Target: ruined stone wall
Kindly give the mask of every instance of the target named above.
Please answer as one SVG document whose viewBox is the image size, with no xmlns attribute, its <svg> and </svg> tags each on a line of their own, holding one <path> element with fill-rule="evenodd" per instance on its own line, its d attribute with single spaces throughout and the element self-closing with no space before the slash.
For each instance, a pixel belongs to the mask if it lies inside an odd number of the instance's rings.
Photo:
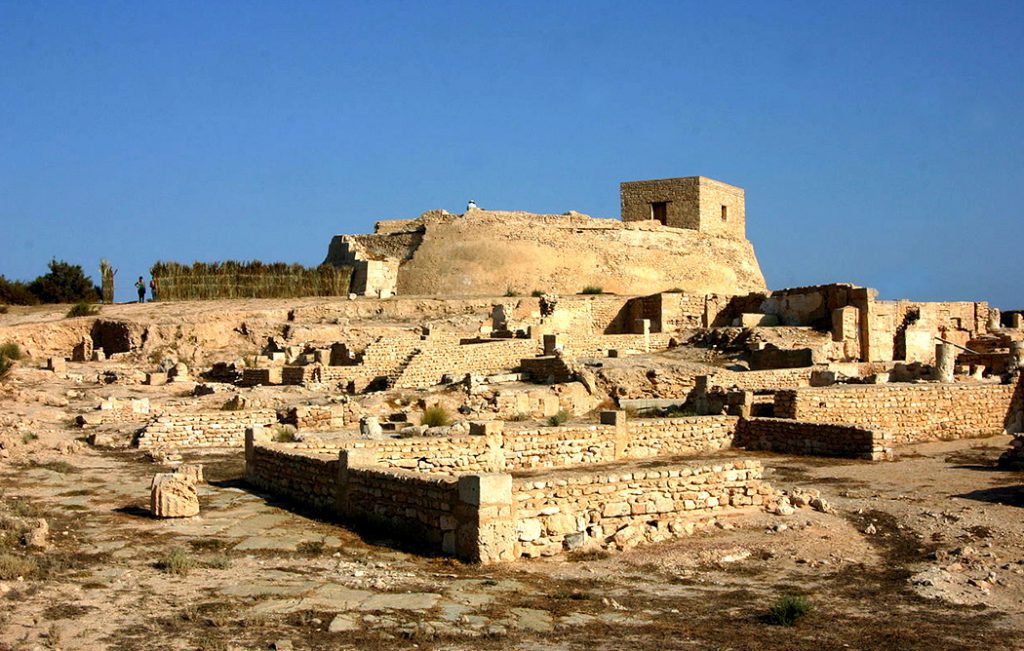
<svg viewBox="0 0 1024 651">
<path fill-rule="evenodd" d="M 548 556 L 594 543 L 604 547 L 624 548 L 690 533 L 699 519 L 750 507 L 760 507 L 774 500 L 772 488 L 762 480 L 762 466 L 758 461 L 725 460 L 703 463 L 698 461 L 672 464 L 644 470 L 595 470 L 584 472 L 561 472 L 551 476 L 525 477 L 513 479 L 513 495 L 516 530 L 515 557 Z"/>
<path fill-rule="evenodd" d="M 280 419 L 280 423 L 293 425 L 299 430 L 337 430 L 345 426 L 346 405 L 301 405 L 287 409 Z"/>
<path fill-rule="evenodd" d="M 890 433 L 854 425 L 819 423 L 773 418 L 757 417 L 738 421 L 736 444 L 749 450 L 760 450 L 803 455 L 882 460 L 889 456 L 894 438 Z"/>
<path fill-rule="evenodd" d="M 397 388 L 411 388 L 428 387 L 438 384 L 446 373 L 460 378 L 467 373 L 490 373 L 518 368 L 522 358 L 535 356 L 539 351 L 538 341 L 531 339 L 508 339 L 462 345 L 450 342 L 423 341 L 416 347 L 419 351 L 409 361 L 407 365 L 394 379 L 393 386 Z"/>
<path fill-rule="evenodd" d="M 982 437 L 1002 433 L 1014 392 L 1014 386 L 987 384 L 880 384 L 876 385 L 847 385 L 779 391 L 775 395 L 775 417 L 822 423 L 843 423 L 892 432 L 895 445 L 930 440 L 945 440 Z"/>
<path fill-rule="evenodd" d="M 357 439 L 344 442 L 342 446 L 348 449 L 366 450 L 370 461 L 384 469 L 414 470 L 420 473 L 452 475 L 469 472 L 496 472 L 504 469 L 501 454 L 501 439 L 483 436 L 459 436 L 455 437 L 418 437 L 378 440 Z"/>
<path fill-rule="evenodd" d="M 246 477 L 247 482 L 261 490 L 284 497 L 319 511 L 333 511 L 335 506 L 339 465 L 337 453 L 327 454 L 298 450 L 284 446 L 273 446 L 263 445 L 247 450 Z"/>
<path fill-rule="evenodd" d="M 696 369 L 684 367 L 663 367 L 658 369 L 608 368 L 598 371 L 599 379 L 609 394 L 628 399 L 649 398 L 675 398 L 686 399 L 696 386 L 698 378 L 707 373 L 706 369 Z M 718 369 L 708 376 L 708 387 L 736 388 L 754 391 L 763 391 L 808 386 L 815 367 L 805 368 L 739 372 L 726 369 Z"/>
<path fill-rule="evenodd" d="M 156 415 L 137 435 L 137 447 L 148 448 L 165 446 L 178 447 L 239 447 L 244 444 L 245 430 L 256 426 L 277 424 L 277 415 L 274 410 L 242 411 L 166 412 Z"/>
<path fill-rule="evenodd" d="M 707 416 L 666 419 L 629 419 L 627 423 L 628 435 L 620 456 L 624 458 L 632 458 L 636 459 L 660 456 L 672 456 L 700 454 L 731 447 L 736 433 L 738 417 L 728 416 Z"/>
<path fill-rule="evenodd" d="M 502 448 L 505 471 L 511 471 L 599 463 L 616 460 L 616 442 L 613 428 L 590 425 L 517 430 L 507 430 L 502 436 Z"/>
</svg>

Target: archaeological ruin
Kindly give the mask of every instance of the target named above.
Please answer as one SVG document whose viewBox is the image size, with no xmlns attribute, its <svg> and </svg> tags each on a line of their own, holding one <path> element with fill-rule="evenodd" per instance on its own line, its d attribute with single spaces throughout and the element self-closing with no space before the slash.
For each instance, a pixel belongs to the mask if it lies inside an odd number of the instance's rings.
<svg viewBox="0 0 1024 651">
<path fill-rule="evenodd" d="M 986 468 L 1024 469 L 1024 329 L 1019 312 L 1000 312 L 985 302 L 924 302 L 882 299 L 874 289 L 845 283 L 769 290 L 747 236 L 744 189 L 703 176 L 621 183 L 621 219 L 600 219 L 573 212 L 549 215 L 471 208 L 463 215 L 431 210 L 416 218 L 378 221 L 371 235 L 336 235 L 324 263 L 352 271 L 350 286 L 341 296 L 158 302 L 135 306 L 106 305 L 100 314 L 69 319 L 14 310 L 0 317 L 0 339 L 25 353 L 14 375 L 21 400 L 60 407 L 53 418 L 88 443 L 61 441 L 62 450 L 109 459 L 133 458 L 155 470 L 135 487 L 144 517 L 218 541 L 236 529 L 230 521 L 205 530 L 203 522 L 243 499 L 293 515 L 300 531 L 325 526 L 324 541 L 353 531 L 375 548 L 411 551 L 415 558 L 447 558 L 485 568 L 659 554 L 692 540 L 697 549 L 720 533 L 755 527 L 773 536 L 816 518 L 852 517 L 865 532 L 883 525 L 856 519 L 872 505 L 816 481 L 829 468 L 884 475 L 929 445 L 999 445 Z M 276 516 L 261 514 L 232 550 L 313 549 L 275 537 Z M 16 459 L 31 448 L 33 420 L 24 415 L 6 419 L 0 459 Z M 289 614 L 304 607 L 283 597 L 266 608 Z M 224 466 L 236 474 L 217 480 Z"/>
</svg>

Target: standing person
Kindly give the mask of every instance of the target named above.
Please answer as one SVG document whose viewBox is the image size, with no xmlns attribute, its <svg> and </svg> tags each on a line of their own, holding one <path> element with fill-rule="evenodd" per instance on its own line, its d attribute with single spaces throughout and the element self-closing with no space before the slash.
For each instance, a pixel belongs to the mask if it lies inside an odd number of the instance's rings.
<svg viewBox="0 0 1024 651">
<path fill-rule="evenodd" d="M 135 284 L 138 294 L 138 303 L 145 303 L 146 284 L 143 277 L 141 275 Z"/>
<path fill-rule="evenodd" d="M 152 302 L 158 300 L 157 296 L 158 284 L 156 278 L 152 277 L 149 284 L 151 297 Z"/>
</svg>

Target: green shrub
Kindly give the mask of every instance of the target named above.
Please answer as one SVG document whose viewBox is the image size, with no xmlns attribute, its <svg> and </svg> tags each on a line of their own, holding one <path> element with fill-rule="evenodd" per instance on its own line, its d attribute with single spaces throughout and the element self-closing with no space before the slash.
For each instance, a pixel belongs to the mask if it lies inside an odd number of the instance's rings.
<svg viewBox="0 0 1024 651">
<path fill-rule="evenodd" d="M 39 303 L 39 299 L 30 291 L 26 283 L 19 281 L 11 281 L 0 274 L 0 302 L 12 305 L 34 305 Z"/>
<path fill-rule="evenodd" d="M 17 361 L 23 359 L 23 354 L 20 347 L 17 343 L 10 342 L 0 345 L 0 356 L 9 359 L 13 361 Z"/>
<path fill-rule="evenodd" d="M 604 292 L 603 288 L 596 286 L 585 286 L 581 292 L 581 294 L 590 295 L 594 295 L 603 294 Z"/>
<path fill-rule="evenodd" d="M 530 293 L 531 297 L 538 298 L 542 297 L 545 293 L 543 290 L 535 289 Z"/>
<path fill-rule="evenodd" d="M 231 558 L 225 554 L 221 553 L 219 554 L 215 554 L 208 557 L 203 561 L 203 565 L 209 568 L 216 569 L 226 569 L 230 567 L 232 563 Z"/>
<path fill-rule="evenodd" d="M 166 572 L 183 576 L 188 574 L 189 571 L 194 568 L 196 564 L 195 560 L 192 556 L 185 548 L 179 547 L 174 547 L 167 554 L 155 564 L 156 569 Z"/>
<path fill-rule="evenodd" d="M 44 303 L 69 303 L 93 301 L 101 299 L 101 292 L 95 286 L 90 278 L 86 276 L 81 266 L 54 259 L 48 264 L 49 272 L 37 278 L 28 285 L 28 290 Z"/>
<path fill-rule="evenodd" d="M 504 295 L 506 297 L 515 297 L 519 296 L 519 292 L 515 289 L 510 286 L 506 288 Z"/>
<path fill-rule="evenodd" d="M 792 626 L 802 617 L 811 611 L 811 605 L 807 597 L 788 595 L 780 598 L 773 603 L 768 612 L 767 621 L 772 624 L 786 626 Z"/>
<path fill-rule="evenodd" d="M 698 414 L 693 410 L 680 407 L 673 407 L 666 411 L 664 417 L 667 418 L 679 418 L 696 416 Z"/>
<path fill-rule="evenodd" d="M 71 318 L 93 316 L 99 312 L 99 307 L 83 301 L 77 303 L 67 312 L 66 317 Z"/>
<path fill-rule="evenodd" d="M 562 409 L 558 413 L 554 415 L 549 417 L 547 421 L 548 425 L 553 427 L 562 425 L 569 420 L 570 415 L 566 410 Z"/>
<path fill-rule="evenodd" d="M 450 425 L 452 421 L 450 414 L 443 406 L 438 405 L 434 405 L 425 410 L 421 418 L 421 425 L 429 427 L 438 427 Z"/>
<path fill-rule="evenodd" d="M 278 425 L 275 429 L 273 440 L 276 442 L 296 442 L 296 433 L 293 427 L 288 425 Z"/>
</svg>

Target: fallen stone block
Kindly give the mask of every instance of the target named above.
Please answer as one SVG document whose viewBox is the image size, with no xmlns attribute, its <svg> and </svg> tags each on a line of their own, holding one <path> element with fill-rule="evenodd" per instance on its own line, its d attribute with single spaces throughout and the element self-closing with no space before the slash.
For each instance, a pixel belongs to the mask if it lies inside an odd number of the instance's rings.
<svg viewBox="0 0 1024 651">
<path fill-rule="evenodd" d="M 199 501 L 195 485 L 190 478 L 182 474 L 168 473 L 159 473 L 154 476 L 151 488 L 151 512 L 154 517 L 161 518 L 168 518 L 191 517 L 199 514 Z"/>
</svg>

